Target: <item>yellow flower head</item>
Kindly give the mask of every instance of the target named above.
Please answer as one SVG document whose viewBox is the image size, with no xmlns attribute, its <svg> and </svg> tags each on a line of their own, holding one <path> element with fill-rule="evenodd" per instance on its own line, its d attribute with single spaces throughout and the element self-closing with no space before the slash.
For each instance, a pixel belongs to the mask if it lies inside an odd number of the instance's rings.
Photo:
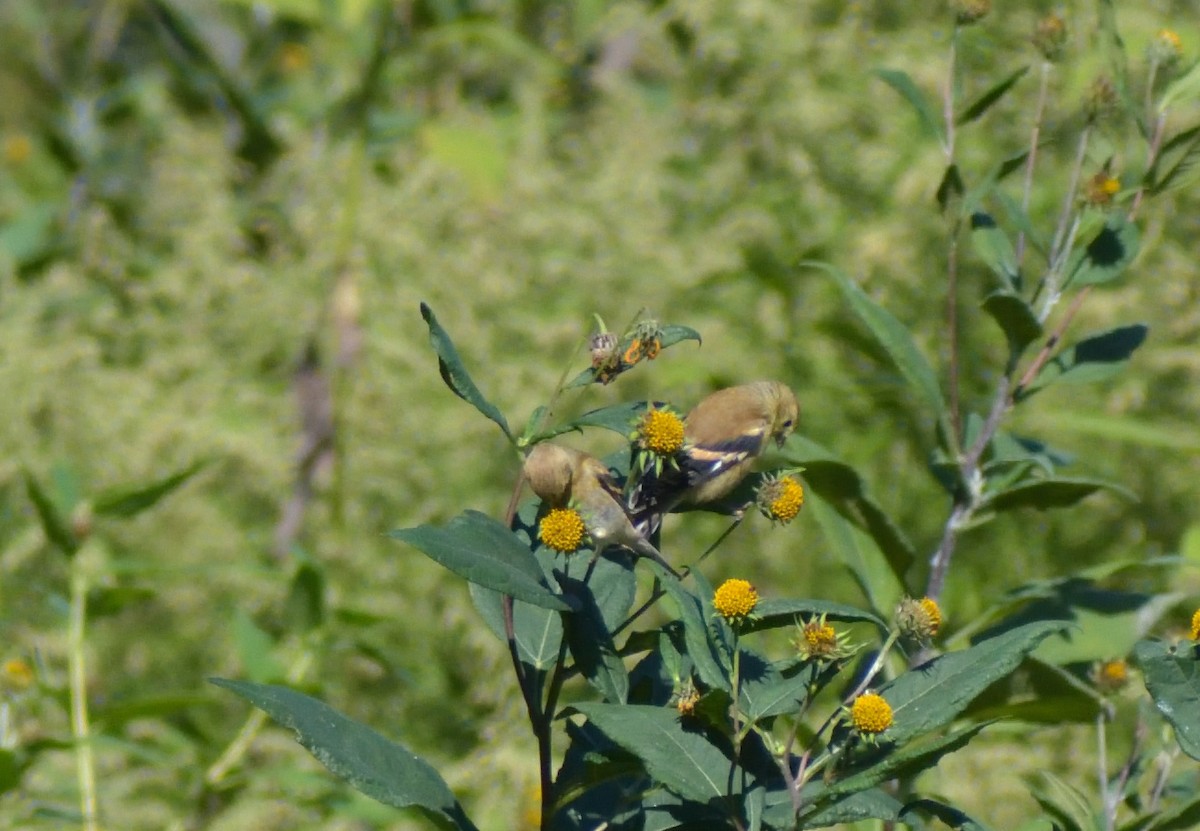
<svg viewBox="0 0 1200 831">
<path fill-rule="evenodd" d="M 1191 619 L 1190 635 L 1192 641 L 1200 641 L 1200 609 L 1197 609 Z"/>
<path fill-rule="evenodd" d="M 746 580 L 734 578 L 725 581 L 717 588 L 714 594 L 713 603 L 716 612 L 727 621 L 731 623 L 739 623 L 751 615 L 758 602 L 758 594 L 755 588 Z"/>
<path fill-rule="evenodd" d="M 1106 206 L 1112 203 L 1114 197 L 1120 190 L 1120 184 L 1119 180 L 1111 176 L 1107 170 L 1101 170 L 1086 183 L 1084 197 L 1087 203 L 1097 206 Z"/>
<path fill-rule="evenodd" d="M 920 600 L 905 598 L 899 605 L 896 612 L 896 625 L 902 635 L 919 643 L 926 644 L 939 632 L 943 619 L 940 609 L 935 600 L 927 597 Z"/>
<path fill-rule="evenodd" d="M 804 490 L 798 479 L 793 475 L 765 479 L 757 492 L 756 502 L 763 516 L 785 525 L 795 519 L 804 503 Z"/>
<path fill-rule="evenodd" d="M 286 73 L 295 73 L 308 68 L 311 62 L 311 57 L 308 47 L 302 43 L 296 42 L 287 42 L 281 47 L 279 55 L 279 66 Z"/>
<path fill-rule="evenodd" d="M 572 553 L 581 547 L 585 534 L 585 526 L 582 518 L 578 511 L 572 508 L 553 508 L 542 518 L 539 529 L 539 537 L 543 544 L 552 549 L 561 553 Z"/>
<path fill-rule="evenodd" d="M 1162 29 L 1151 43 L 1148 50 L 1152 59 L 1161 64 L 1168 65 L 1172 64 L 1179 60 L 1182 55 L 1182 43 L 1178 34 L 1169 29 Z"/>
<path fill-rule="evenodd" d="M 893 712 L 891 707 L 883 697 L 875 693 L 867 692 L 855 699 L 851 707 L 850 714 L 853 725 L 861 734 L 874 735 L 881 733 L 889 728 L 893 722 Z"/>
<path fill-rule="evenodd" d="M 680 688 L 675 694 L 675 706 L 680 715 L 684 717 L 689 717 L 695 714 L 696 705 L 700 702 L 701 697 L 692 680 L 689 678 L 684 682 Z"/>
<path fill-rule="evenodd" d="M 658 456 L 672 456 L 682 448 L 684 443 L 684 426 L 682 418 L 671 410 L 652 407 L 641 418 L 638 423 L 635 438 L 640 448 Z"/>
<path fill-rule="evenodd" d="M 1121 659 L 1115 659 L 1098 662 L 1092 670 L 1092 679 L 1096 686 L 1103 692 L 1110 692 L 1115 691 L 1125 686 L 1129 679 L 1129 668 L 1127 662 Z"/>
<path fill-rule="evenodd" d="M 792 642 L 803 660 L 816 660 L 833 661 L 851 654 L 854 650 L 848 647 L 849 634 L 845 632 L 840 633 L 831 625 L 826 622 L 826 617 L 823 615 L 798 626 L 799 632 Z"/>
<path fill-rule="evenodd" d="M 6 688 L 16 691 L 24 690 L 33 685 L 35 678 L 33 670 L 27 662 L 21 659 L 14 658 L 4 661 L 0 668 L 0 688 Z"/>
<path fill-rule="evenodd" d="M 1039 21 L 1033 40 L 1034 45 L 1048 62 L 1057 62 L 1061 57 L 1066 43 L 1067 33 L 1065 21 L 1061 16 L 1052 13 Z"/>
</svg>

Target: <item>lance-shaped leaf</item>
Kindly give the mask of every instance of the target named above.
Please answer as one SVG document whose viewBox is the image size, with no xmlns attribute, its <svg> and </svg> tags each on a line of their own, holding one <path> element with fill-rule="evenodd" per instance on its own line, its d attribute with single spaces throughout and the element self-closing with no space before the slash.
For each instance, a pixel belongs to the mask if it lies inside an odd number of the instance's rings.
<svg viewBox="0 0 1200 831">
<path fill-rule="evenodd" d="M 1117 212 L 1109 216 L 1103 226 L 1085 247 L 1074 252 L 1066 267 L 1067 278 L 1063 286 L 1076 287 L 1109 282 L 1116 279 L 1132 261 L 1138 251 L 1140 237 L 1137 226 Z"/>
<path fill-rule="evenodd" d="M 1001 279 L 1003 287 L 1011 293 L 1019 286 L 1020 278 L 1014 246 L 1009 238 L 988 213 L 976 212 L 970 216 L 971 233 L 970 237 L 974 250 L 987 266 Z"/>
<path fill-rule="evenodd" d="M 915 549 L 899 527 L 895 524 L 868 492 L 866 484 L 852 467 L 838 459 L 830 451 L 801 435 L 795 433 L 788 441 L 786 448 L 788 462 L 805 468 L 802 477 L 811 490 L 835 508 L 837 512 L 870 535 L 883 553 L 897 580 L 903 583 L 905 575 L 915 558 Z"/>
<path fill-rule="evenodd" d="M 45 491 L 36 479 L 27 469 L 23 473 L 28 496 L 33 503 L 46 538 L 56 547 L 69 557 L 73 557 L 79 547 L 79 542 L 64 519 L 53 499 Z"/>
<path fill-rule="evenodd" d="M 97 514 L 125 518 L 130 518 L 152 507 L 165 497 L 180 487 L 206 466 L 208 461 L 198 461 L 180 471 L 146 485 L 101 493 L 94 499 L 94 509 Z"/>
<path fill-rule="evenodd" d="M 501 428 L 510 441 L 515 441 L 505 418 L 498 408 L 484 397 L 467 371 L 449 334 L 442 328 L 432 310 L 426 303 L 420 303 L 421 315 L 428 325 L 431 342 L 438 358 L 440 374 L 451 391 L 472 405 Z"/>
<path fill-rule="evenodd" d="M 755 607 L 754 616 L 743 626 L 743 631 L 756 631 L 792 625 L 798 617 L 805 621 L 823 616 L 832 621 L 847 622 L 869 622 L 886 632 L 888 624 L 872 612 L 859 609 L 855 607 L 830 601 L 801 599 L 767 599 L 762 601 Z"/>
<path fill-rule="evenodd" d="M 567 640 L 577 667 L 586 679 L 612 703 L 625 703 L 629 692 L 629 676 L 613 641 L 611 630 L 628 612 L 634 598 L 636 585 L 631 564 L 600 558 L 595 563 L 586 581 L 563 575 L 558 578 L 564 591 L 578 601 L 579 610 L 565 620 Z"/>
<path fill-rule="evenodd" d="M 702 343 L 700 334 L 692 328 L 680 325 L 668 324 L 660 327 L 659 347 L 663 350 L 686 340 L 692 340 L 698 343 Z M 569 389 L 586 386 L 597 381 L 599 374 L 597 369 L 590 367 L 581 372 L 565 385 L 564 389 Z M 632 338 L 627 337 L 618 343 L 616 348 L 618 356 L 622 354 L 632 345 Z M 626 371 L 633 366 L 621 363 L 621 371 Z"/>
<path fill-rule="evenodd" d="M 685 726 L 674 708 L 639 705 L 616 705 L 596 703 L 578 703 L 573 706 L 611 740 L 640 759 L 649 775 L 682 797 L 705 803 L 726 796 L 731 762 L 725 752 L 710 741 L 708 732 L 696 725 Z"/>
<path fill-rule="evenodd" d="M 558 662 L 563 634 L 563 623 L 561 613 L 519 601 L 513 601 L 513 634 L 520 659 L 536 669 L 546 671 Z M 471 582 L 469 589 L 472 601 L 485 623 L 501 642 L 506 641 L 502 594 Z"/>
<path fill-rule="evenodd" d="M 471 582 L 543 608 L 558 611 L 569 611 L 570 607 L 561 596 L 551 591 L 545 581 L 542 569 L 530 551 L 513 532 L 497 521 L 477 511 L 467 511 L 453 519 L 444 527 L 425 525 L 393 531 L 388 535 L 412 545 L 453 572 Z"/>
<path fill-rule="evenodd" d="M 740 708 L 745 719 L 752 722 L 782 714 L 799 712 L 801 705 L 808 699 L 810 690 L 821 674 L 822 668 L 819 662 L 813 661 L 805 664 L 790 676 L 786 676 L 771 666 L 763 672 L 749 678 L 743 678 L 740 691 Z"/>
<path fill-rule="evenodd" d="M 1179 645 L 1171 645 L 1160 641 L 1144 640 L 1135 645 L 1134 656 L 1143 673 L 1145 684 L 1158 709 L 1173 727 L 1181 749 L 1193 759 L 1200 760 L 1200 658 L 1195 645 L 1187 642 Z"/>
<path fill-rule="evenodd" d="M 904 579 L 894 571 L 893 565 L 869 536 L 855 527 L 818 495 L 813 494 L 806 501 L 831 550 L 852 574 L 873 610 L 880 613 L 893 611 L 896 601 L 906 592 Z"/>
<path fill-rule="evenodd" d="M 1165 114 L 1171 107 L 1179 103 L 1193 102 L 1200 99 L 1200 63 L 1194 63 L 1190 69 L 1177 78 L 1165 89 L 1161 98 L 1158 103 L 1158 111 Z"/>
<path fill-rule="evenodd" d="M 731 685 L 727 668 L 716 651 L 714 628 L 709 625 L 710 618 L 705 612 L 705 603 L 686 589 L 680 581 L 669 576 L 661 566 L 652 562 L 651 567 L 658 576 L 661 584 L 678 609 L 679 618 L 683 624 L 686 649 L 701 680 L 706 684 L 717 689 L 728 691 Z M 703 591 L 698 585 L 697 591 Z M 696 578 L 701 577 L 697 571 Z"/>
<path fill-rule="evenodd" d="M 1010 362 L 1015 362 L 1029 345 L 1041 336 L 1043 329 L 1034 312 L 1025 300 L 1015 293 L 1006 290 L 991 293 L 983 300 L 982 307 L 997 323 L 1005 336 L 1009 348 Z"/>
<path fill-rule="evenodd" d="M 1162 149 L 1157 155 L 1145 178 L 1146 187 L 1151 195 L 1156 195 L 1183 187 L 1195 182 L 1200 175 L 1200 124 L 1184 131 L 1165 142 Z"/>
<path fill-rule="evenodd" d="M 956 124 L 960 126 L 976 120 L 1002 99 L 1007 92 L 1027 73 L 1030 67 L 1028 65 L 1018 69 L 984 92 L 961 113 L 956 120 Z"/>
<path fill-rule="evenodd" d="M 874 73 L 907 101 L 917 114 L 922 125 L 932 138 L 944 145 L 945 139 L 942 122 L 934 109 L 909 75 L 904 71 L 887 69 L 876 69 Z"/>
<path fill-rule="evenodd" d="M 1089 383 L 1108 379 L 1121 371 L 1127 364 L 1133 352 L 1142 345 L 1148 333 L 1148 327 L 1143 324 L 1134 324 L 1116 328 L 1091 336 L 1065 349 L 1047 363 L 1027 387 L 1019 391 L 1021 400 L 1054 382 Z"/>
<path fill-rule="evenodd" d="M 318 700 L 285 687 L 213 678 L 211 683 L 230 690 L 265 712 L 279 724 L 294 731 L 300 744 L 328 769 L 364 794 L 385 804 L 400 808 L 416 807 L 462 831 L 476 829 L 444 781 L 433 767 L 398 743 L 345 716 Z"/>
<path fill-rule="evenodd" d="M 803 789 L 804 806 L 798 828 L 804 829 L 828 828 L 870 819 L 889 821 L 897 820 L 903 807 L 901 803 L 883 789 L 874 788 L 842 796 L 818 807 L 813 801 L 812 794 L 818 791 L 820 785 Z M 768 794 L 764 820 L 768 828 L 790 829 L 796 826 L 791 804 L 785 792 L 776 791 Z"/>
<path fill-rule="evenodd" d="M 962 748 L 976 735 L 993 722 L 985 722 L 958 728 L 942 736 L 926 737 L 920 740 L 907 743 L 885 754 L 879 762 L 861 771 L 852 774 L 832 785 L 825 793 L 830 796 L 834 796 L 861 791 L 895 778 L 909 778 L 934 765 L 944 756 Z M 884 733 L 881 738 L 887 739 L 890 734 Z"/>
<path fill-rule="evenodd" d="M 1069 507 L 1100 490 L 1107 490 L 1131 502 L 1137 502 L 1136 494 L 1113 482 L 1092 479 L 1059 477 L 1041 479 L 1015 486 L 994 494 L 986 494 L 979 504 L 981 508 L 997 511 L 1025 508 L 1047 509 Z"/>
<path fill-rule="evenodd" d="M 1054 827 L 1066 831 L 1090 831 L 1098 827 L 1098 821 L 1086 795 L 1048 771 L 1041 771 L 1041 781 L 1036 788 L 1031 789 L 1031 795 L 1054 820 Z"/>
<path fill-rule="evenodd" d="M 1043 621 L 1016 627 L 979 642 L 966 650 L 942 655 L 903 674 L 879 691 L 893 708 L 894 721 L 886 736 L 899 747 L 916 737 L 942 727 L 951 721 L 991 684 L 1015 670 L 1022 660 L 1046 638 L 1066 627 L 1062 621 Z"/>
<path fill-rule="evenodd" d="M 638 418 L 647 409 L 648 401 L 636 401 L 604 407 L 587 412 L 567 422 L 537 436 L 538 441 L 553 437 L 571 431 L 580 430 L 585 427 L 595 427 L 610 430 L 626 437 L 631 433 Z"/>
<path fill-rule="evenodd" d="M 921 798 L 910 802 L 905 805 L 900 818 L 903 823 L 906 817 L 911 814 L 934 817 L 954 831 L 991 831 L 987 826 L 954 807 L 929 798 Z"/>
<path fill-rule="evenodd" d="M 810 261 L 804 264 L 819 268 L 832 276 L 855 314 L 863 322 L 930 413 L 942 421 L 946 421 L 945 405 L 935 372 L 924 356 L 917 348 L 906 327 L 889 312 L 869 298 L 862 289 L 839 270 L 828 264 Z"/>
</svg>

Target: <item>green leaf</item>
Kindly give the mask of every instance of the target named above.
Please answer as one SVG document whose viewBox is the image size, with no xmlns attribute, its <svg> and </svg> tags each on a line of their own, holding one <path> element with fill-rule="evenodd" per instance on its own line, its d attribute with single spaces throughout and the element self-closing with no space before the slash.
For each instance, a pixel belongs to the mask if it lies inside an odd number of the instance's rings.
<svg viewBox="0 0 1200 831">
<path fill-rule="evenodd" d="M 869 534 L 885 557 L 898 582 L 903 585 L 906 573 L 916 558 L 915 548 L 900 529 L 868 493 L 866 484 L 852 467 L 834 456 L 830 451 L 801 435 L 795 433 L 786 444 L 787 463 L 803 467 L 802 479 L 811 491 L 823 499 L 845 518 Z"/>
<path fill-rule="evenodd" d="M 626 437 L 631 433 L 638 418 L 647 408 L 647 401 L 636 401 L 604 407 L 587 412 L 556 428 L 552 432 L 538 436 L 538 441 L 563 433 L 588 427 L 596 427 L 610 430 Z"/>
<path fill-rule="evenodd" d="M 570 607 L 547 586 L 541 567 L 528 549 L 513 532 L 497 521 L 481 513 L 469 510 L 452 519 L 445 527 L 426 525 L 391 531 L 389 536 L 412 545 L 450 570 L 469 581 L 535 605 L 555 611 L 569 611 Z"/>
<path fill-rule="evenodd" d="M 36 510 L 44 533 L 49 542 L 69 557 L 73 557 L 79 548 L 79 544 L 54 502 L 44 490 L 30 472 L 26 469 L 23 474 L 28 495 Z"/>
<path fill-rule="evenodd" d="M 909 778 L 934 765 L 943 757 L 963 747 L 980 732 L 994 722 L 985 722 L 962 727 L 940 736 L 926 737 L 921 740 L 905 743 L 888 752 L 878 763 L 838 781 L 829 788 L 826 794 L 833 796 L 865 790 L 895 778 Z M 890 733 L 883 733 L 881 738 L 888 739 Z"/>
<path fill-rule="evenodd" d="M 415 807 L 448 821 L 454 828 L 470 831 L 477 828 L 468 818 L 447 785 L 434 768 L 401 745 L 350 719 L 318 700 L 284 687 L 213 678 L 209 682 L 235 693 L 265 712 L 279 724 L 294 731 L 300 744 L 329 770 L 369 797 L 397 808 Z"/>
<path fill-rule="evenodd" d="M 940 420 L 945 420 L 945 406 L 935 371 L 917 348 L 906 327 L 889 312 L 869 298 L 860 288 L 838 269 L 825 263 L 808 261 L 804 264 L 823 270 L 833 277 L 852 310 L 867 327 L 928 410 Z"/>
<path fill-rule="evenodd" d="M 810 689 L 820 674 L 821 668 L 818 662 L 805 663 L 797 672 L 787 677 L 771 666 L 759 676 L 744 679 L 741 685 L 740 707 L 745 718 L 751 722 L 787 713 L 797 713 L 804 702 L 808 699 Z"/>
<path fill-rule="evenodd" d="M 1173 806 L 1168 810 L 1164 810 L 1146 826 L 1147 831 L 1189 831 L 1200 826 L 1200 793 L 1190 797 L 1180 804 Z"/>
<path fill-rule="evenodd" d="M 286 605 L 285 615 L 289 629 L 298 632 L 306 632 L 321 625 L 325 618 L 325 583 L 323 573 L 311 563 L 302 563 L 291 580 Z"/>
<path fill-rule="evenodd" d="M 701 336 L 697 331 L 689 327 L 671 324 L 661 326 L 660 348 L 664 350 L 686 340 L 691 340 L 701 343 Z M 571 389 L 585 386 L 597 382 L 597 370 L 590 367 L 581 372 L 565 385 L 563 389 Z M 618 353 L 623 353 L 632 343 L 631 338 L 625 338 L 619 342 L 617 347 Z"/>
<path fill-rule="evenodd" d="M 98 495 L 94 501 L 94 509 L 97 514 L 122 518 L 131 518 L 152 507 L 169 494 L 180 487 L 207 465 L 208 461 L 198 461 L 182 470 L 144 486 L 106 492 Z"/>
<path fill-rule="evenodd" d="M 612 637 L 611 630 L 628 612 L 634 599 L 636 584 L 632 567 L 601 557 L 596 563 L 586 583 L 566 576 L 559 577 L 564 591 L 577 600 L 579 610 L 565 619 L 567 640 L 577 667 L 586 679 L 611 703 L 625 703 L 629 692 L 629 677 Z"/>
<path fill-rule="evenodd" d="M 874 788 L 846 795 L 813 811 L 814 803 L 806 801 L 806 813 L 802 814 L 799 827 L 803 829 L 832 827 L 873 819 L 892 821 L 898 820 L 903 805 L 883 789 Z M 790 804 L 786 804 L 782 811 L 778 808 L 769 813 L 775 828 L 792 828 Z"/>
<path fill-rule="evenodd" d="M 1153 164 L 1146 174 L 1145 183 L 1150 195 L 1156 195 L 1183 187 L 1194 183 L 1200 174 L 1200 124 L 1184 131 L 1165 142 L 1162 149 L 1156 156 Z"/>
<path fill-rule="evenodd" d="M 1200 760 L 1200 657 L 1197 646 L 1187 641 L 1173 646 L 1160 641 L 1144 640 L 1136 644 L 1134 650 L 1135 659 L 1143 674 L 1145 685 L 1160 712 L 1172 726 L 1181 749 L 1193 759 Z"/>
<path fill-rule="evenodd" d="M 908 74 L 902 70 L 876 69 L 874 73 L 904 98 L 913 108 L 926 132 L 941 144 L 946 143 L 941 120 Z"/>
<path fill-rule="evenodd" d="M 658 577 L 668 596 L 674 603 L 684 627 L 685 645 L 700 678 L 703 682 L 713 688 L 730 691 L 731 683 L 728 670 L 715 648 L 715 635 L 704 610 L 704 602 L 684 587 L 681 581 L 673 578 L 658 564 L 652 562 L 651 567 Z M 698 587 L 697 591 L 704 590 Z"/>
<path fill-rule="evenodd" d="M 87 600 L 87 611 L 89 620 L 118 614 L 127 608 L 147 602 L 155 597 L 157 593 L 153 589 L 137 586 L 123 585 L 119 586 L 101 586 L 89 590 Z"/>
<path fill-rule="evenodd" d="M 744 631 L 756 631 L 793 625 L 798 617 L 804 620 L 814 619 L 824 615 L 828 620 L 843 622 L 870 622 L 885 632 L 888 628 L 888 624 L 872 612 L 861 610 L 855 607 L 830 601 L 801 599 L 765 599 L 756 606 L 754 616 L 744 627 Z"/>
<path fill-rule="evenodd" d="M 678 714 L 673 708 L 641 705 L 618 705 L 595 703 L 578 703 L 573 706 L 611 740 L 640 759 L 651 777 L 684 798 L 706 802 L 724 797 L 730 776 L 731 761 L 725 753 L 709 741 L 702 729 L 685 729 Z"/>
<path fill-rule="evenodd" d="M 1089 337 L 1065 349 L 1047 363 L 1027 387 L 1019 391 L 1021 400 L 1055 382 L 1089 383 L 1108 379 L 1121 371 L 1127 364 L 1132 354 L 1145 341 L 1149 328 L 1143 324 L 1134 324 L 1115 328 Z"/>
<path fill-rule="evenodd" d="M 539 670 L 546 671 L 557 663 L 563 635 L 563 625 L 560 613 L 518 601 L 513 601 L 513 620 L 514 638 L 521 660 Z M 502 608 L 503 594 L 471 582 L 469 589 L 473 603 L 488 627 L 502 642 L 506 641 Z"/>
<path fill-rule="evenodd" d="M 1200 100 L 1200 61 L 1192 65 L 1189 69 L 1174 80 L 1164 91 L 1158 103 L 1158 112 L 1163 113 L 1176 104 L 1181 102 L 1185 103 Z"/>
<path fill-rule="evenodd" d="M 1030 67 L 1027 65 L 1015 71 L 987 90 L 961 113 L 956 120 L 956 124 L 960 126 L 976 120 L 1002 99 L 1005 94 L 1027 73 Z"/>
<path fill-rule="evenodd" d="M 971 242 L 977 254 L 989 268 L 1001 279 L 1003 288 L 1010 294 L 1015 291 L 1020 282 L 1020 277 L 1015 250 L 1011 241 L 990 215 L 982 212 L 975 212 L 970 216 Z"/>
<path fill-rule="evenodd" d="M 965 650 L 942 655 L 903 674 L 879 691 L 893 708 L 894 722 L 886 737 L 899 747 L 916 737 L 937 729 L 950 722 L 993 682 L 1008 675 L 1046 638 L 1065 627 L 1062 621 L 1043 621 L 1017 627 L 983 640 Z"/>
<path fill-rule="evenodd" d="M 807 510 L 811 510 L 831 550 L 852 574 L 870 605 L 877 613 L 894 608 L 897 601 L 905 592 L 905 582 L 896 573 L 890 562 L 871 538 L 857 529 L 821 497 L 814 494 L 806 498 Z"/>
<path fill-rule="evenodd" d="M 1004 290 L 991 293 L 983 300 L 982 307 L 998 324 L 1005 336 L 1009 349 L 1009 363 L 1014 363 L 1029 345 L 1042 335 L 1043 329 L 1034 312 L 1023 298 L 1012 292 Z"/>
<path fill-rule="evenodd" d="M 1064 288 L 1106 283 L 1117 279 L 1138 253 L 1140 235 L 1137 226 L 1118 213 L 1113 213 L 1107 218 L 1106 223 L 1084 248 L 1074 251 L 1066 267 L 1067 278 L 1064 282 Z"/>
<path fill-rule="evenodd" d="M 430 339 L 438 358 L 440 372 L 443 379 L 452 392 L 469 403 L 499 426 L 510 441 L 515 441 L 506 420 L 500 411 L 482 395 L 467 371 L 450 336 L 439 324 L 431 308 L 426 303 L 420 303 L 420 311 L 429 328 Z"/>
<path fill-rule="evenodd" d="M 970 817 L 958 809 L 930 798 L 921 798 L 910 802 L 905 805 L 900 818 L 902 822 L 908 822 L 905 815 L 914 814 L 922 816 L 931 816 L 955 831 L 991 831 L 987 826 Z"/>
<path fill-rule="evenodd" d="M 1016 486 L 998 493 L 985 495 L 979 505 L 995 512 L 1020 508 L 1035 508 L 1041 510 L 1073 506 L 1085 498 L 1100 490 L 1107 490 L 1132 502 L 1137 502 L 1137 496 L 1126 488 L 1113 482 L 1082 478 L 1061 478 L 1042 479 Z"/>
<path fill-rule="evenodd" d="M 1056 821 L 1056 826 L 1064 831 L 1091 831 L 1098 827 L 1096 818 L 1086 795 L 1048 771 L 1041 771 L 1042 784 L 1031 790 L 1031 794 L 1038 802 Z"/>
</svg>

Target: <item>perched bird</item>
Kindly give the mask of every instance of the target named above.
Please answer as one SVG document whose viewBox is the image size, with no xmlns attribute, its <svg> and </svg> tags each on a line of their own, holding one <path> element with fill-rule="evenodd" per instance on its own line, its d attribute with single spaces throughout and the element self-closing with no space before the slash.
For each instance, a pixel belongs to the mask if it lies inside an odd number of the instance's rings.
<svg viewBox="0 0 1200 831">
<path fill-rule="evenodd" d="M 784 384 L 773 381 L 759 381 L 716 391 L 700 401 L 684 418 L 684 444 L 672 465 L 646 469 L 630 493 L 627 503 L 635 528 L 648 538 L 658 529 L 663 515 L 678 507 L 715 502 L 728 495 L 745 477 L 756 459 L 772 440 L 781 447 L 794 429 L 798 420 L 799 406 L 793 391 Z"/>
<path fill-rule="evenodd" d="M 652 558 L 671 573 L 676 573 L 651 543 L 635 529 L 626 512 L 621 489 L 604 463 L 587 453 L 548 442 L 540 442 L 531 450 L 524 463 L 524 474 L 533 492 L 547 504 L 554 507 L 570 506 L 576 508 L 594 545 L 595 557 L 611 546 L 624 547 L 641 556 Z"/>
</svg>

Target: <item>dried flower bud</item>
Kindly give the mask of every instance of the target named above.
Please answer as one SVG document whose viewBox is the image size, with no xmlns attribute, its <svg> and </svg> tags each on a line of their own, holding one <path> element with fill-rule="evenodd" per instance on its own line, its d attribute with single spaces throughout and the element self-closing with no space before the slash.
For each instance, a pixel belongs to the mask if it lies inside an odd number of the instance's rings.
<svg viewBox="0 0 1200 831">
<path fill-rule="evenodd" d="M 1066 45 L 1067 33 L 1065 21 L 1060 15 L 1052 13 L 1039 21 L 1032 41 L 1034 45 L 1048 62 L 1058 62 L 1061 58 Z"/>
<path fill-rule="evenodd" d="M 971 25 L 986 16 L 991 11 L 991 0 L 953 0 L 952 6 L 956 16 L 956 20 L 959 25 Z"/>
<path fill-rule="evenodd" d="M 1089 123 L 1093 123 L 1107 119 L 1116 112 L 1119 101 L 1118 93 L 1111 79 L 1106 76 L 1100 76 L 1093 83 L 1089 89 L 1085 101 L 1085 109 Z"/>
</svg>

